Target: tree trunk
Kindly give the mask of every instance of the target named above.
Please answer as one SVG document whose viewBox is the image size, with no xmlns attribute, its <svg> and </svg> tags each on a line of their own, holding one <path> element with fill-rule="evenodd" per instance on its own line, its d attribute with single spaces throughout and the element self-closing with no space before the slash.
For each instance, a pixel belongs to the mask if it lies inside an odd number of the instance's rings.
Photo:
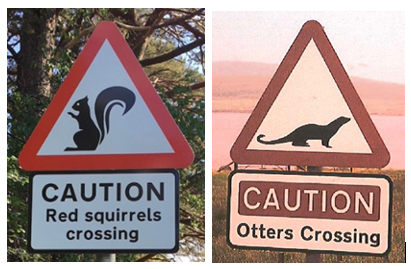
<svg viewBox="0 0 411 269">
<path fill-rule="evenodd" d="M 22 93 L 33 94 L 40 94 L 48 96 L 50 92 L 50 84 L 47 78 L 47 70 L 45 70 L 45 64 L 47 60 L 45 60 L 44 53 L 48 46 L 47 42 L 48 26 L 48 20 L 53 13 L 51 9 L 23 9 L 23 17 L 20 35 L 20 48 L 18 60 L 17 81 L 18 88 Z"/>
</svg>

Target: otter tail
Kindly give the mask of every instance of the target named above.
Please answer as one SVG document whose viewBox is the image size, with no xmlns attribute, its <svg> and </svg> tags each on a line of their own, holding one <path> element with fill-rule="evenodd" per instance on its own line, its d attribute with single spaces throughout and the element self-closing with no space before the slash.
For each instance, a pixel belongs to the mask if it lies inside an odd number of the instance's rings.
<svg viewBox="0 0 411 269">
<path fill-rule="evenodd" d="M 116 86 L 106 89 L 101 92 L 97 97 L 95 103 L 95 114 L 97 122 L 100 132 L 100 139 L 99 144 L 101 144 L 105 136 L 109 132 L 109 128 L 110 114 L 112 109 L 116 104 L 124 108 L 123 116 L 133 107 L 136 98 L 134 93 L 130 90 L 124 87 Z"/>
<path fill-rule="evenodd" d="M 291 141 L 287 136 L 279 139 L 269 141 L 261 140 L 266 136 L 263 134 L 261 134 L 257 136 L 257 141 L 260 143 L 268 145 L 280 144 L 282 143 L 291 142 Z"/>
</svg>

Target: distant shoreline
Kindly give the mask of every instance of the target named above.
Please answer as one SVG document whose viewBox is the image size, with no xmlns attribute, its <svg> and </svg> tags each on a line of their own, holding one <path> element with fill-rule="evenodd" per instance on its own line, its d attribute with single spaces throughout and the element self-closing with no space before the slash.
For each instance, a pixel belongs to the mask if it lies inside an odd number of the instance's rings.
<svg viewBox="0 0 411 269">
<path fill-rule="evenodd" d="M 213 112 L 251 113 L 254 108 L 269 85 L 278 66 L 277 64 L 268 65 L 263 63 L 249 62 L 213 62 L 212 95 L 212 106 Z M 350 76 L 350 79 L 356 91 L 370 115 L 389 116 L 405 116 L 405 84 L 394 82 L 383 81 L 360 77 Z"/>
<path fill-rule="evenodd" d="M 212 120 L 213 131 L 212 150 L 213 154 L 212 163 L 213 170 L 217 170 L 222 166 L 226 165 L 232 162 L 230 155 L 230 150 L 244 126 L 250 116 L 250 112 L 241 112 L 237 111 L 233 112 L 217 112 L 213 111 Z M 380 135 L 389 151 L 391 156 L 390 162 L 385 169 L 405 169 L 405 116 L 379 115 L 371 115 L 371 118 Z"/>
</svg>

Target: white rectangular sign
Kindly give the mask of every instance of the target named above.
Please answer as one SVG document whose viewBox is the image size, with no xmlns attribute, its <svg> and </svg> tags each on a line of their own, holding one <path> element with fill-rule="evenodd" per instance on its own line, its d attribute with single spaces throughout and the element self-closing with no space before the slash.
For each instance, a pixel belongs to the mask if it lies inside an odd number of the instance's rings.
<svg viewBox="0 0 411 269">
<path fill-rule="evenodd" d="M 390 178 L 384 175 L 377 175 L 338 173 L 309 173 L 243 170 L 231 173 L 229 181 L 229 202 L 228 241 L 231 247 L 246 248 L 277 249 L 301 251 L 314 250 L 325 252 L 363 253 L 381 255 L 388 253 L 391 239 L 391 214 L 392 184 Z"/>
<path fill-rule="evenodd" d="M 179 219 L 179 188 L 178 173 L 174 170 L 152 170 L 150 171 L 112 172 L 53 173 L 35 174 L 31 177 L 30 220 L 29 248 L 34 252 L 117 252 L 172 253 L 178 251 Z"/>
</svg>

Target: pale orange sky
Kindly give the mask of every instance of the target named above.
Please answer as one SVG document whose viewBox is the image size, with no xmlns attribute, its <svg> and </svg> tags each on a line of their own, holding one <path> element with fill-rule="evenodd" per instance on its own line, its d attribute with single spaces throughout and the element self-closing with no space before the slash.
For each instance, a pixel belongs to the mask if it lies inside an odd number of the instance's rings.
<svg viewBox="0 0 411 269">
<path fill-rule="evenodd" d="M 285 55 L 304 23 L 312 19 L 319 21 L 325 28 L 326 33 L 349 75 L 377 80 L 400 83 L 405 83 L 405 12 L 280 12 L 272 11 L 268 12 L 242 11 L 213 11 L 212 16 L 212 61 L 247 61 L 279 64 Z"/>
</svg>

